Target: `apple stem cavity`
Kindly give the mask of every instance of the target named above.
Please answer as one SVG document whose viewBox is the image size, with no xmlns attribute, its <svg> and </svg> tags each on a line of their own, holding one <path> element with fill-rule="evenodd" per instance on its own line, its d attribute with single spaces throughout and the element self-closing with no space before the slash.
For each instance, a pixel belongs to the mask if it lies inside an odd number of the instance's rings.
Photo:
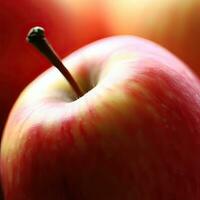
<svg viewBox="0 0 200 200">
<path fill-rule="evenodd" d="M 83 94 L 77 83 L 74 79 L 70 73 L 64 65 L 59 57 L 49 42 L 45 36 L 45 32 L 44 28 L 40 27 L 32 27 L 28 33 L 27 37 L 27 41 L 35 46 L 51 63 L 52 64 L 58 69 L 70 84 L 76 94 L 78 98 L 82 96 Z"/>
</svg>

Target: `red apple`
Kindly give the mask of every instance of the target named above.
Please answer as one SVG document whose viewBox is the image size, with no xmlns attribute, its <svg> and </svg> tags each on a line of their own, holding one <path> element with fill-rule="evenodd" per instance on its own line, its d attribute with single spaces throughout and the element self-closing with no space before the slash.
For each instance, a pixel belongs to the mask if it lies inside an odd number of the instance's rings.
<svg viewBox="0 0 200 200">
<path fill-rule="evenodd" d="M 199 81 L 186 65 L 165 49 L 147 40 L 135 37 L 121 36 L 101 40 L 84 47 L 67 57 L 64 62 L 84 93 L 78 100 L 68 83 L 56 69 L 51 68 L 34 80 L 22 93 L 13 108 L 8 120 L 3 136 L 1 150 L 1 171 L 3 187 L 6 200 L 58 200 L 66 199 L 81 200 L 134 200 L 167 200 L 171 199 L 182 200 L 196 200 L 200 198 L 200 86 Z"/>
<path fill-rule="evenodd" d="M 199 59 L 200 49 L 200 0 L 114 0 L 106 0 L 105 3 L 104 18 L 105 16 L 109 27 L 112 34 L 131 34 L 140 36 L 154 41 L 164 46 L 174 53 L 188 64 L 191 68 L 194 71 L 200 76 L 200 63 Z"/>
<path fill-rule="evenodd" d="M 1 90 L 0 99 L 0 134 L 1 132 L 7 115 L 16 98 L 24 87 L 45 69 L 49 66 L 47 62 L 31 49 L 24 39 L 28 30 L 34 25 L 43 25 L 49 34 L 49 37 L 61 56 L 64 56 L 73 50 L 89 42 L 105 36 L 105 31 L 102 27 L 102 17 L 98 13 L 101 6 L 99 2 L 95 0 L 91 6 L 87 0 L 72 0 L 26 0 L 12 1 L 0 0 L 0 25 L 1 29 L 0 38 L 0 73 L 1 77 L 0 82 L 0 92 Z"/>
</svg>

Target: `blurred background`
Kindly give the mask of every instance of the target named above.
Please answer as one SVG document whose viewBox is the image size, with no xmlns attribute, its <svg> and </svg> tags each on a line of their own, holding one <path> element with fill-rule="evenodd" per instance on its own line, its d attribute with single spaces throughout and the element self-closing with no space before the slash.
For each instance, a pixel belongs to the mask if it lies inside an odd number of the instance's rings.
<svg viewBox="0 0 200 200">
<path fill-rule="evenodd" d="M 65 57 L 71 52 L 88 43 L 107 36 L 126 34 L 140 36 L 154 41 L 169 49 L 179 57 L 198 75 L 200 75 L 200 1 L 198 0 L 17 0 L 0 0 L 0 93 L 0 132 L 1 134 L 10 110 L 17 97 L 27 84 L 30 82 L 42 72 L 50 66 L 46 59 L 42 56 L 29 44 L 25 40 L 27 33 L 32 26 L 41 26 L 45 28 L 48 39 L 61 57 Z"/>
</svg>

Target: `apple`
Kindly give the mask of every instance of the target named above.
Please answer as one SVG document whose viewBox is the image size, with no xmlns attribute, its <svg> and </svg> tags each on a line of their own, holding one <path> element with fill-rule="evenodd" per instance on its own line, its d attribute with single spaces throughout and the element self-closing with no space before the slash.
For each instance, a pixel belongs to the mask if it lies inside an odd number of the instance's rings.
<svg viewBox="0 0 200 200">
<path fill-rule="evenodd" d="M 111 34 L 131 34 L 143 37 L 154 41 L 164 46 L 174 53 L 190 66 L 193 71 L 200 75 L 200 64 L 199 60 L 200 44 L 200 1 L 198 0 L 130 0 L 106 0 L 104 7 L 104 16 L 108 26 Z"/>
<path fill-rule="evenodd" d="M 200 196 L 200 84 L 198 79 L 183 62 L 165 49 L 154 43 L 138 37 L 128 36 L 117 36 L 103 39 L 88 45 L 76 51 L 65 58 L 63 62 L 74 79 L 82 94 L 78 95 L 67 80 L 54 68 L 50 68 L 33 81 L 22 93 L 12 109 L 3 134 L 0 157 L 1 161 L 1 173 L 4 192 L 6 200 L 38 200 L 42 199 L 53 200 L 57 199 L 90 200 L 130 200 L 134 199 L 143 200 L 167 200 L 172 199 L 181 200 L 186 199 L 197 200 Z M 40 51 L 54 63 L 60 63 L 57 56 L 44 50 L 48 48 L 45 43 L 37 40 L 40 45 Z M 58 68 L 61 72 L 62 63 Z"/>
<path fill-rule="evenodd" d="M 98 13 L 101 6 L 98 1 L 94 0 L 92 5 L 89 4 L 88 0 L 72 0 L 28 0 L 12 1 L 1 0 L 0 13 L 1 14 L 0 21 L 1 32 L 0 37 L 0 72 L 1 76 L 0 85 L 0 103 L 1 107 L 0 118 L 0 138 L 5 121 L 12 106 L 17 97 L 23 88 L 39 74 L 49 67 L 49 64 L 36 52 L 32 51 L 28 44 L 24 40 L 28 30 L 33 26 L 38 24 L 45 27 L 49 34 L 48 35 L 50 39 L 62 57 L 83 45 L 102 37 L 106 34 L 103 24 L 101 15 Z"/>
</svg>

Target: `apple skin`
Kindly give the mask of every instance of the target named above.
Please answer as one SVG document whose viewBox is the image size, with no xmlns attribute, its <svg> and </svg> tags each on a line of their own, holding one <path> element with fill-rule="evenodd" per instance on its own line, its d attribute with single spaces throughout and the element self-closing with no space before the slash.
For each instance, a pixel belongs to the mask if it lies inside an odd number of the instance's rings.
<svg viewBox="0 0 200 200">
<path fill-rule="evenodd" d="M 31 48 L 29 44 L 25 40 L 28 30 L 33 26 L 39 25 L 44 27 L 47 33 L 49 39 L 61 57 L 65 56 L 76 49 L 90 42 L 100 38 L 105 37 L 105 34 L 101 17 L 98 13 L 98 11 L 101 6 L 98 1 L 94 0 L 93 5 L 89 5 L 88 0 L 82 0 L 81 4 L 79 0 L 30 0 L 10 1 L 0 0 L 0 14 L 1 12 L 0 23 L 1 30 L 0 39 L 0 72 L 1 76 L 0 83 L 0 103 L 1 107 L 0 118 L 0 137 L 8 114 L 18 95 L 26 85 L 51 65 L 44 58 Z M 89 13 L 93 15 L 92 19 Z"/>
<path fill-rule="evenodd" d="M 200 75 L 200 63 L 199 59 L 200 45 L 200 11 L 200 0 L 175 0 L 128 0 L 106 0 L 105 5 L 104 16 L 106 17 L 105 21 L 106 21 L 109 28 L 110 33 L 115 35 L 118 34 L 130 34 L 135 35 L 149 39 L 155 42 L 160 44 L 165 47 L 171 51 L 179 57 L 190 66 L 193 71 Z"/>
<path fill-rule="evenodd" d="M 56 69 L 50 68 L 30 84 L 22 93 L 15 104 L 10 115 L 3 135 L 1 149 L 1 175 L 6 200 L 27 200 L 42 199 L 53 200 L 57 199 L 62 200 L 70 199 L 77 200 L 108 200 L 112 199 L 119 200 L 166 200 L 173 199 L 180 200 L 185 199 L 196 200 L 200 198 L 200 88 L 200 84 L 198 79 L 185 64 L 165 49 L 147 40 L 130 36 L 118 36 L 101 40 L 84 47 L 64 59 L 65 64 L 85 93 L 81 98 L 75 100 L 75 95 L 67 82 Z"/>
</svg>

